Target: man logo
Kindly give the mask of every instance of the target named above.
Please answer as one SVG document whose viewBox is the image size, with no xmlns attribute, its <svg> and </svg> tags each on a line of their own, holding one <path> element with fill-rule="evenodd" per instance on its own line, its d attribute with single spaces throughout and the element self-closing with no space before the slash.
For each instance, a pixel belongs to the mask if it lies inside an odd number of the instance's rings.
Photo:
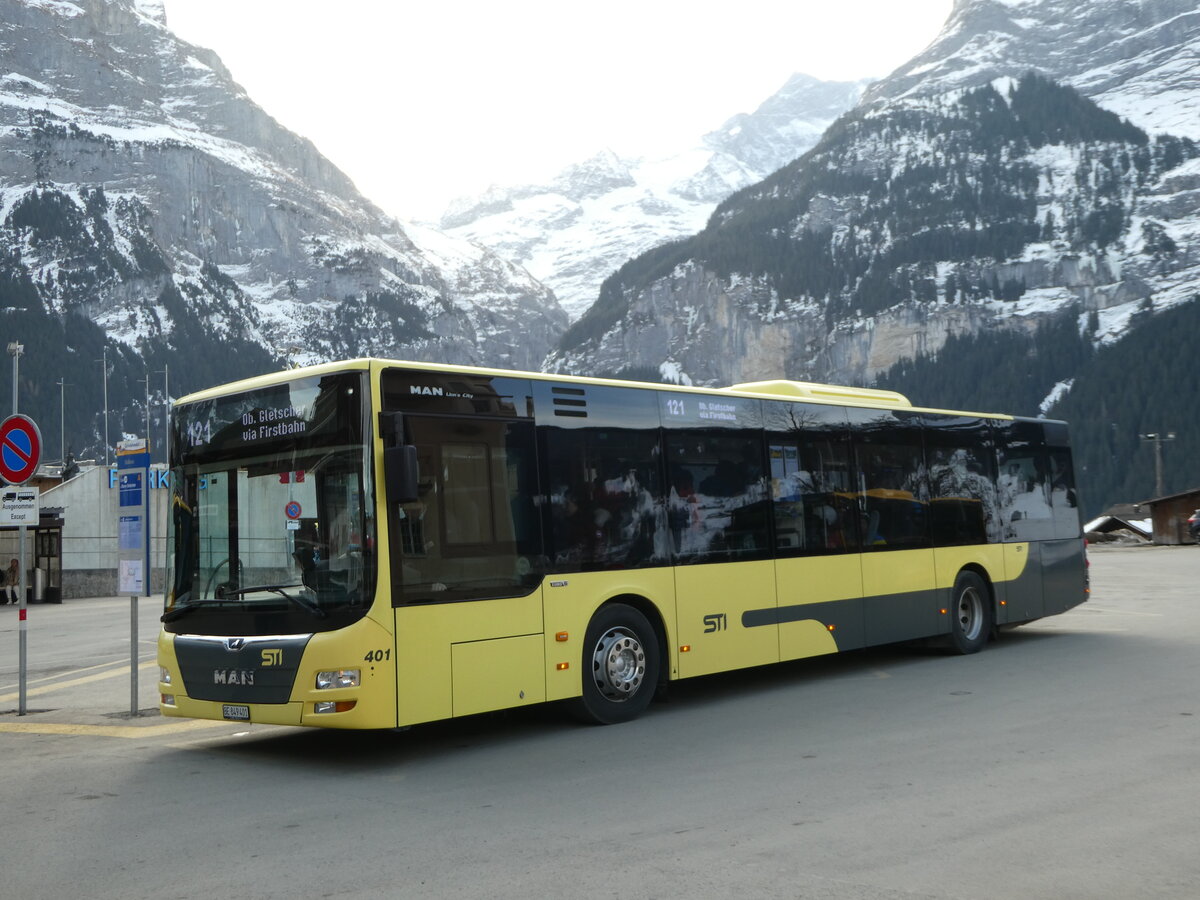
<svg viewBox="0 0 1200 900">
<path fill-rule="evenodd" d="M 270 648 L 263 650 L 261 655 L 262 659 L 262 667 L 268 667 L 282 665 L 282 648 Z"/>
<path fill-rule="evenodd" d="M 226 638 L 223 645 L 227 651 L 239 651 L 244 647 L 245 639 L 241 637 Z"/>
</svg>

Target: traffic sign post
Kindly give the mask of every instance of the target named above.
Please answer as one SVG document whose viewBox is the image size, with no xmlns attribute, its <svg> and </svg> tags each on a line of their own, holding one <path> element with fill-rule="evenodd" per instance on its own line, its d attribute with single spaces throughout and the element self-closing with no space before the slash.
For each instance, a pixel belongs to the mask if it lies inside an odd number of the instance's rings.
<svg viewBox="0 0 1200 900">
<path fill-rule="evenodd" d="M 150 456 L 148 440 L 130 440 L 119 443 L 117 449 L 117 464 L 119 481 L 118 536 L 118 592 L 130 594 L 131 608 L 131 716 L 138 717 L 138 594 L 149 595 L 151 575 L 149 536 L 149 474 Z"/>
<path fill-rule="evenodd" d="M 0 476 L 11 488 L 18 488 L 36 473 L 40 460 L 42 445 L 40 430 L 34 421 L 26 416 L 17 414 L 17 359 L 20 353 L 14 353 L 13 414 L 0 423 Z M 13 520 L 18 522 L 19 570 L 17 589 L 19 597 L 19 692 L 18 715 L 27 714 L 27 656 L 28 602 L 26 590 L 26 514 Z M 14 492 L 13 507 L 23 506 L 19 490 Z M 33 498 L 33 523 L 37 525 L 37 500 L 35 491 Z"/>
</svg>

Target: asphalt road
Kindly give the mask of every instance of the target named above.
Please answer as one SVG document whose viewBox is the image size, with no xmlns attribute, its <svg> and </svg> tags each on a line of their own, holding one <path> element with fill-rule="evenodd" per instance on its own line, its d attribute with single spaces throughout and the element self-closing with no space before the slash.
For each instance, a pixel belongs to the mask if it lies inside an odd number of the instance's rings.
<svg viewBox="0 0 1200 900">
<path fill-rule="evenodd" d="M 129 600 L 112 599 L 30 608 L 31 714 L 15 716 L 16 611 L 0 608 L 0 712 L 3 827 L 0 831 L 0 896 L 18 898 L 502 897 L 1067 898 L 1195 897 L 1200 883 L 1200 591 L 1200 548 L 1094 548 L 1092 601 L 1065 615 L 1007 633 L 982 653 L 964 658 L 894 647 L 686 682 L 634 723 L 604 728 L 575 725 L 551 707 L 425 726 L 402 733 L 341 733 L 129 717 Z M 154 602 L 142 601 L 142 706 L 153 707 Z"/>
</svg>

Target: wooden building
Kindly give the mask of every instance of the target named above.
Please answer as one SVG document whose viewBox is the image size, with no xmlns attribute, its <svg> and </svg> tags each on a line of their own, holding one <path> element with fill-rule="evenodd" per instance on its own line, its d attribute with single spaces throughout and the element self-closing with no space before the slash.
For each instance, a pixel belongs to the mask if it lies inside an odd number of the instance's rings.
<svg viewBox="0 0 1200 900">
<path fill-rule="evenodd" d="M 1153 540 L 1154 544 L 1178 545 L 1195 543 L 1190 537 L 1187 520 L 1195 510 L 1200 509 L 1200 487 L 1184 492 L 1144 501 L 1139 505 L 1149 510 L 1152 523 Z"/>
</svg>

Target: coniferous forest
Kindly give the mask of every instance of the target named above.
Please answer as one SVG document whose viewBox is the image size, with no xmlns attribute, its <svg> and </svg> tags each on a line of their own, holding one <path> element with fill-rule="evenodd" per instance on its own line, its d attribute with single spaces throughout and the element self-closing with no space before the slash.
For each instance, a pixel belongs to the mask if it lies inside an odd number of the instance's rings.
<svg viewBox="0 0 1200 900">
<path fill-rule="evenodd" d="M 1088 328 L 1080 329 L 1075 315 L 1039 329 L 1035 335 L 996 334 L 950 339 L 936 357 L 902 361 L 877 381 L 878 386 L 901 391 L 921 405 L 1037 416 L 1051 386 L 1073 376 L 1071 390 L 1047 411 L 1047 415 L 1069 421 L 1084 515 L 1090 518 L 1116 503 L 1140 502 L 1156 496 L 1154 446 L 1140 435 L 1173 432 L 1176 438 L 1163 447 L 1164 491 L 1169 494 L 1200 487 L 1200 402 L 1194 389 L 1197 362 L 1195 334 L 1200 333 L 1200 297 L 1152 316 L 1149 311 L 1121 342 L 1093 349 Z"/>
</svg>

